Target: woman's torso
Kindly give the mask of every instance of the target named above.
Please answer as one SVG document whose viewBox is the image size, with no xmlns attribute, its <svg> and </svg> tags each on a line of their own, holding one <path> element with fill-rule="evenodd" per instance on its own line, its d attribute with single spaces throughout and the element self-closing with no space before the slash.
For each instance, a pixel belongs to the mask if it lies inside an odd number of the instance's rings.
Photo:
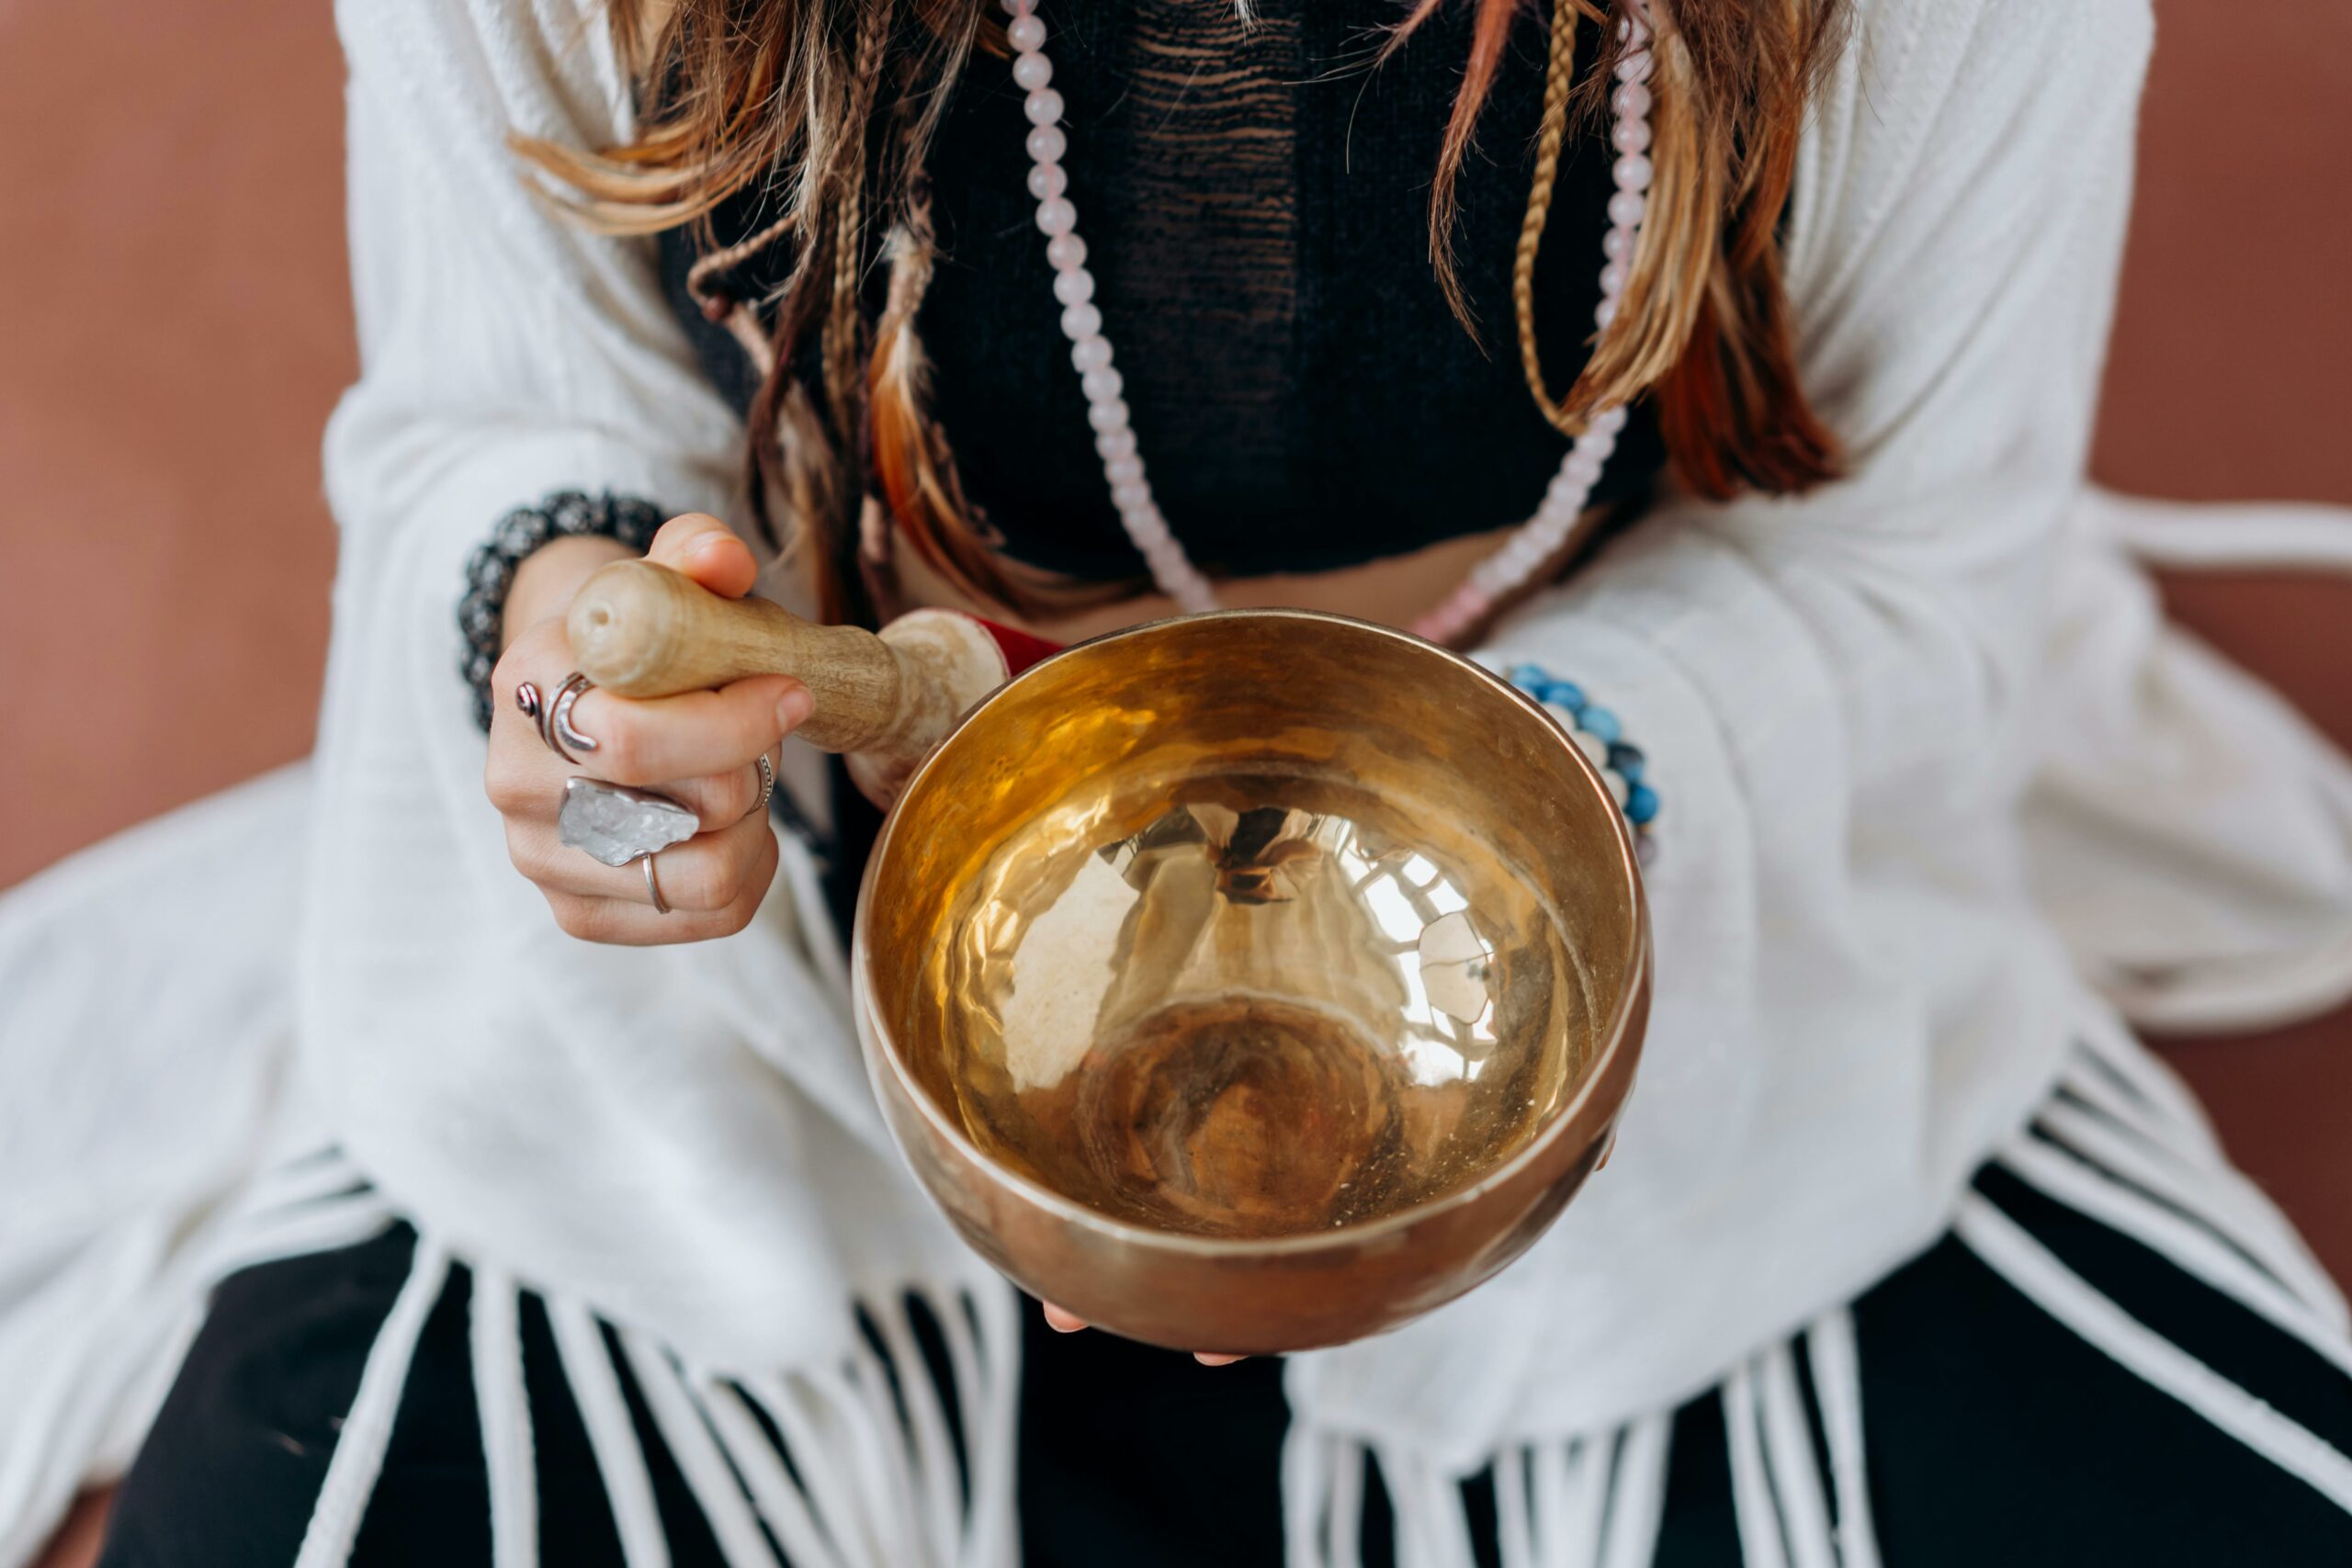
<svg viewBox="0 0 2352 1568">
<path fill-rule="evenodd" d="M 1454 256 L 1478 338 L 1451 313 L 1430 259 L 1429 189 L 1469 42 L 1459 7 L 1444 10 L 1384 65 L 1372 61 L 1400 9 L 1386 0 L 1260 5 L 1247 24 L 1223 0 L 1134 0 L 1120 6 L 1042 6 L 1069 134 L 1069 188 L 1140 446 L 1164 511 L 1193 557 L 1227 582 L 1228 601 L 1307 603 L 1400 620 L 1436 601 L 1506 528 L 1530 516 L 1567 448 L 1527 392 L 1514 333 L 1510 276 L 1528 193 L 1544 84 L 1543 34 L 1532 26 L 1512 40 L 1463 175 Z M 1021 97 L 1002 58 L 979 53 L 958 85 L 929 161 L 941 259 L 918 323 L 933 366 L 932 403 L 979 521 L 1021 566 L 1084 581 L 1134 580 L 1142 569 L 1111 503 L 1034 218 Z M 1596 125 L 1572 134 L 1535 270 L 1536 327 L 1547 380 L 1563 389 L 1586 359 L 1610 190 L 1609 152 Z M 716 378 L 745 406 L 753 386 L 746 356 L 687 297 L 684 278 L 698 247 L 675 234 L 663 246 L 669 289 Z M 1653 424 L 1637 411 L 1594 497 L 1614 502 L 1645 490 L 1663 461 Z M 738 298 L 760 298 L 790 259 L 779 246 L 718 280 Z M 941 603 L 953 592 L 899 551 L 910 599 Z M 749 231 L 758 207 L 748 194 L 717 215 L 719 243 Z M 1097 619 L 1131 620 L 1150 606 L 1132 600 Z"/>
</svg>

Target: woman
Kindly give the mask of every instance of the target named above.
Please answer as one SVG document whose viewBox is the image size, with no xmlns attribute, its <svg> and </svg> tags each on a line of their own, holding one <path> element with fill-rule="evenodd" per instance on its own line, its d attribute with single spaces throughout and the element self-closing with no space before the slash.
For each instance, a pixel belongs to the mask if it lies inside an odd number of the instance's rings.
<svg viewBox="0 0 2352 1568">
<path fill-rule="evenodd" d="M 241 1188 L 206 1274 L 227 1273 L 120 1496 L 110 1562 L 429 1561 L 1180 1563 L 2326 1562 L 2352 1551 L 2352 1359 L 2342 1303 L 2281 1220 L 2222 1162 L 2194 1109 L 2082 984 L 2036 904 L 2018 818 L 2059 611 L 2098 571 L 2075 504 L 2123 215 L 2146 11 L 2131 1 L 1628 2 L 1604 19 L 1490 0 L 1411 7 L 925 2 L 720 6 L 349 7 L 354 249 L 366 370 L 329 433 L 328 476 L 345 541 L 295 964 L 307 1151 Z M 811 705 L 788 679 L 638 705 L 573 682 L 560 611 L 596 563 L 647 549 L 720 593 L 764 590 L 842 619 L 960 605 L 1061 638 L 1206 602 L 1309 604 L 1414 626 L 1476 650 L 1556 704 L 1610 764 L 1651 845 L 1660 984 L 1645 1071 L 1613 1164 L 1528 1258 L 1465 1300 L 1381 1341 L 1216 1372 L 1089 1336 L 1056 1340 L 945 1233 L 897 1170 L 842 1029 L 838 923 L 871 812 L 786 739 Z M 572 776 L 660 788 L 696 814 L 694 839 L 616 869 L 564 847 L 556 811 Z M 446 673 L 457 597 L 485 741 Z"/>
</svg>

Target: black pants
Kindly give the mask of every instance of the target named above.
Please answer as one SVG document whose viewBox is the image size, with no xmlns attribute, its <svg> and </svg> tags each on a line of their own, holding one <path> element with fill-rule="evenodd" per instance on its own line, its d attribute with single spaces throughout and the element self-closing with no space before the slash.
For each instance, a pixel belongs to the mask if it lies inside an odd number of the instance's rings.
<svg viewBox="0 0 2352 1568">
<path fill-rule="evenodd" d="M 1856 1302 L 1869 1485 L 1883 1561 L 1891 1566 L 2352 1564 L 2352 1516 L 2092 1348 L 1950 1238 Z M 226 1281 L 119 1500 L 102 1562 L 107 1568 L 256 1568 L 292 1561 L 369 1348 L 406 1271 L 413 1237 L 403 1228 L 356 1247 L 250 1269 Z M 1030 1310 L 1022 1425 L 1021 1501 L 1029 1568 L 1271 1568 L 1281 1560 L 1276 1457 L 1285 1418 L 1274 1361 L 1213 1369 L 1099 1335 L 1053 1336 Z M 1977 1189 L 2092 1284 L 2159 1334 L 2343 1451 L 2352 1451 L 2352 1381 L 2311 1349 L 2138 1244 L 1993 1170 Z M 467 1348 L 467 1283 L 457 1272 L 425 1327 L 356 1557 L 368 1564 L 485 1564 L 489 1559 L 487 1487 Z M 567 1568 L 621 1561 L 597 1470 L 537 1303 L 525 1299 L 524 1366 L 535 1427 L 543 1561 Z M 1710 1395 L 1676 1415 L 1659 1565 L 1719 1568 L 1740 1562 L 1721 1401 Z M 722 1560 L 624 1364 L 619 1369 L 679 1568 Z M 1487 1480 L 1466 1485 L 1481 1561 L 1495 1562 Z M 1367 1524 L 1367 1562 L 1392 1561 L 1376 1492 Z"/>
</svg>

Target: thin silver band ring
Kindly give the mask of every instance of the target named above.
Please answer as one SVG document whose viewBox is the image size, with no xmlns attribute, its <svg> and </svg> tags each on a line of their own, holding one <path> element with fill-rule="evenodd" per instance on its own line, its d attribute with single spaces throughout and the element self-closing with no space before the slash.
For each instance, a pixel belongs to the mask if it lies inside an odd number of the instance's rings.
<svg viewBox="0 0 2352 1568">
<path fill-rule="evenodd" d="M 666 915 L 672 912 L 659 886 L 654 863 L 658 857 L 658 852 L 644 855 L 641 862 L 646 884 L 652 907 L 657 914 Z"/>
<path fill-rule="evenodd" d="M 758 798 L 747 816 L 759 814 L 766 809 L 772 797 L 775 783 L 775 771 L 767 755 L 763 752 L 755 759 L 760 785 Z"/>
</svg>

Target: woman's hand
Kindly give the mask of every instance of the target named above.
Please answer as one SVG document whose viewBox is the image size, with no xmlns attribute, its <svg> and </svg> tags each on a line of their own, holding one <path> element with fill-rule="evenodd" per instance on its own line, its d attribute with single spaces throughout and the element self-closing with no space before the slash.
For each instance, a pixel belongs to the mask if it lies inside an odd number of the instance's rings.
<svg viewBox="0 0 2352 1568">
<path fill-rule="evenodd" d="M 733 934 L 751 921 L 776 870 L 779 847 L 761 802 L 760 756 L 775 762 L 779 742 L 810 714 L 814 700 L 802 683 L 782 675 L 749 678 L 715 690 L 638 702 L 592 688 L 575 700 L 570 722 L 596 745 L 570 763 L 545 746 L 534 722 L 514 705 L 514 690 L 526 680 L 550 697 L 574 670 L 563 618 L 574 592 L 597 568 L 629 552 L 610 540 L 582 537 L 554 541 L 521 564 L 506 604 L 506 646 L 492 676 L 493 718 L 484 779 L 486 794 L 503 817 L 511 861 L 544 894 L 561 929 L 583 940 L 635 945 L 696 941 Z M 557 821 L 568 780 L 578 775 L 657 791 L 694 811 L 702 830 L 655 856 L 654 870 L 669 914 L 656 911 L 642 864 L 610 867 L 558 840 Z M 710 591 L 736 599 L 751 591 L 758 569 L 748 547 L 714 517 L 692 513 L 670 520 L 654 538 L 646 558 L 684 573 Z"/>
<path fill-rule="evenodd" d="M 1074 1333 L 1086 1329 L 1090 1325 L 1067 1310 L 1051 1303 L 1041 1303 L 1046 1324 L 1059 1333 Z M 1202 1364 L 1213 1367 L 1229 1365 L 1248 1358 L 1242 1356 L 1196 1351 L 1193 1358 Z"/>
</svg>

